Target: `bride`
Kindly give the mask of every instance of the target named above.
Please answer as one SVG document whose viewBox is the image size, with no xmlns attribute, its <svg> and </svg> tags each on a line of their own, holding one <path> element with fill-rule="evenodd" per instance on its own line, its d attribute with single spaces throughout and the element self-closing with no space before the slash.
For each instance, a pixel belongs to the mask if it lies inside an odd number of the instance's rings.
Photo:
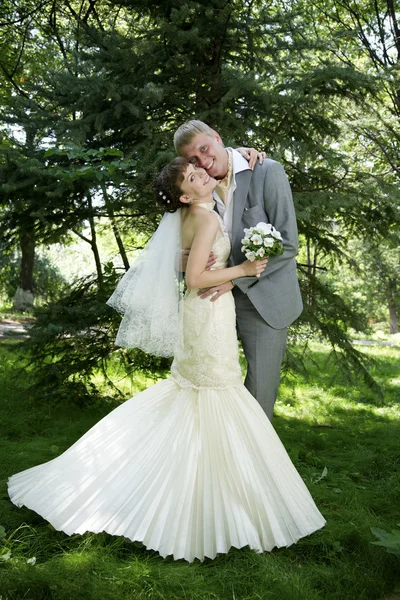
<svg viewBox="0 0 400 600">
<path fill-rule="evenodd" d="M 231 293 L 224 294 L 215 302 L 200 299 L 198 289 L 218 285 L 238 277 L 262 274 L 267 261 L 244 262 L 238 266 L 226 268 L 231 243 L 220 218 L 214 210 L 213 190 L 218 183 L 202 169 L 194 167 L 183 158 L 177 158 L 165 167 L 154 183 L 154 193 L 166 211 L 155 235 L 121 281 L 108 303 L 124 314 L 117 337 L 119 346 L 136 347 L 163 356 L 174 356 L 170 376 L 122 404 L 100 421 L 59 457 L 10 477 L 8 484 L 10 499 L 18 506 L 26 505 L 66 534 L 103 531 L 140 542 L 162 555 L 191 561 L 228 552 L 230 548 L 247 546 L 259 552 L 290 545 L 322 527 L 325 521 L 286 452 L 273 427 L 258 403 L 243 385 L 238 356 L 234 301 Z M 177 259 L 181 248 L 190 248 L 184 284 Z M 210 271 L 206 268 L 211 251 L 216 261 Z"/>
</svg>

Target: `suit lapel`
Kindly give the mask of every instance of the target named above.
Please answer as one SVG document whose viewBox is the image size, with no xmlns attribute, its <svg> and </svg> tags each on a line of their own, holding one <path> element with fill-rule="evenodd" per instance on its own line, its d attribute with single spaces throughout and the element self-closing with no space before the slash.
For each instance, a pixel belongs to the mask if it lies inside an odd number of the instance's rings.
<svg viewBox="0 0 400 600">
<path fill-rule="evenodd" d="M 250 170 L 245 170 L 236 174 L 236 189 L 234 193 L 233 202 L 232 234 L 232 248 L 233 248 L 237 235 L 244 232 L 239 230 L 247 196 L 253 172 Z"/>
</svg>

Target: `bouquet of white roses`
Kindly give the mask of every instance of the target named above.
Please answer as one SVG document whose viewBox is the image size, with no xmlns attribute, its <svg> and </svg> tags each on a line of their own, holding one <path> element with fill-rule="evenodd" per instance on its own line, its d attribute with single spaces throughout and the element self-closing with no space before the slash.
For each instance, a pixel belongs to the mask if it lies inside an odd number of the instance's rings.
<svg viewBox="0 0 400 600">
<path fill-rule="evenodd" d="M 260 260 L 266 257 L 283 254 L 284 250 L 281 233 L 270 224 L 262 222 L 253 227 L 244 229 L 245 237 L 241 240 L 242 246 L 241 250 L 245 254 L 246 258 L 252 262 L 255 260 Z"/>
</svg>

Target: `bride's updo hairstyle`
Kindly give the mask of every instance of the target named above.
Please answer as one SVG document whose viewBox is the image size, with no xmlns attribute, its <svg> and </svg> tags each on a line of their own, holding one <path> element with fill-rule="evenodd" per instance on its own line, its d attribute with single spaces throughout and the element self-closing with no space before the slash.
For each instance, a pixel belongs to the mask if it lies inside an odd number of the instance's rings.
<svg viewBox="0 0 400 600">
<path fill-rule="evenodd" d="M 178 209 L 186 205 L 179 200 L 182 195 L 182 192 L 180 186 L 184 178 L 185 173 L 189 163 L 184 157 L 177 157 L 165 166 L 158 176 L 154 179 L 152 188 L 154 196 L 158 203 L 163 207 L 165 211 L 173 213 Z"/>
</svg>

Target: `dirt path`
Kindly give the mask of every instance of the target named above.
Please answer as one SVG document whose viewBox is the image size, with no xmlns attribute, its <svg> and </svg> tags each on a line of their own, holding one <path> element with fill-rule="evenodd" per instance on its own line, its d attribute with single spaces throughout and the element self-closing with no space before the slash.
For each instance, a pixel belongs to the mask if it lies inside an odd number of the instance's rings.
<svg viewBox="0 0 400 600">
<path fill-rule="evenodd" d="M 16 321 L 5 319 L 0 321 L 0 339 L 26 339 L 28 336 L 28 331 L 31 324 L 30 322 L 23 323 Z M 386 346 L 399 347 L 399 343 L 387 341 L 363 340 L 352 340 L 352 343 L 356 345 L 362 345 L 369 346 L 373 345 Z"/>
<path fill-rule="evenodd" d="M 28 336 L 28 330 L 32 323 L 23 323 L 15 321 L 9 320 L 0 320 L 0 339 L 26 339 Z"/>
</svg>

